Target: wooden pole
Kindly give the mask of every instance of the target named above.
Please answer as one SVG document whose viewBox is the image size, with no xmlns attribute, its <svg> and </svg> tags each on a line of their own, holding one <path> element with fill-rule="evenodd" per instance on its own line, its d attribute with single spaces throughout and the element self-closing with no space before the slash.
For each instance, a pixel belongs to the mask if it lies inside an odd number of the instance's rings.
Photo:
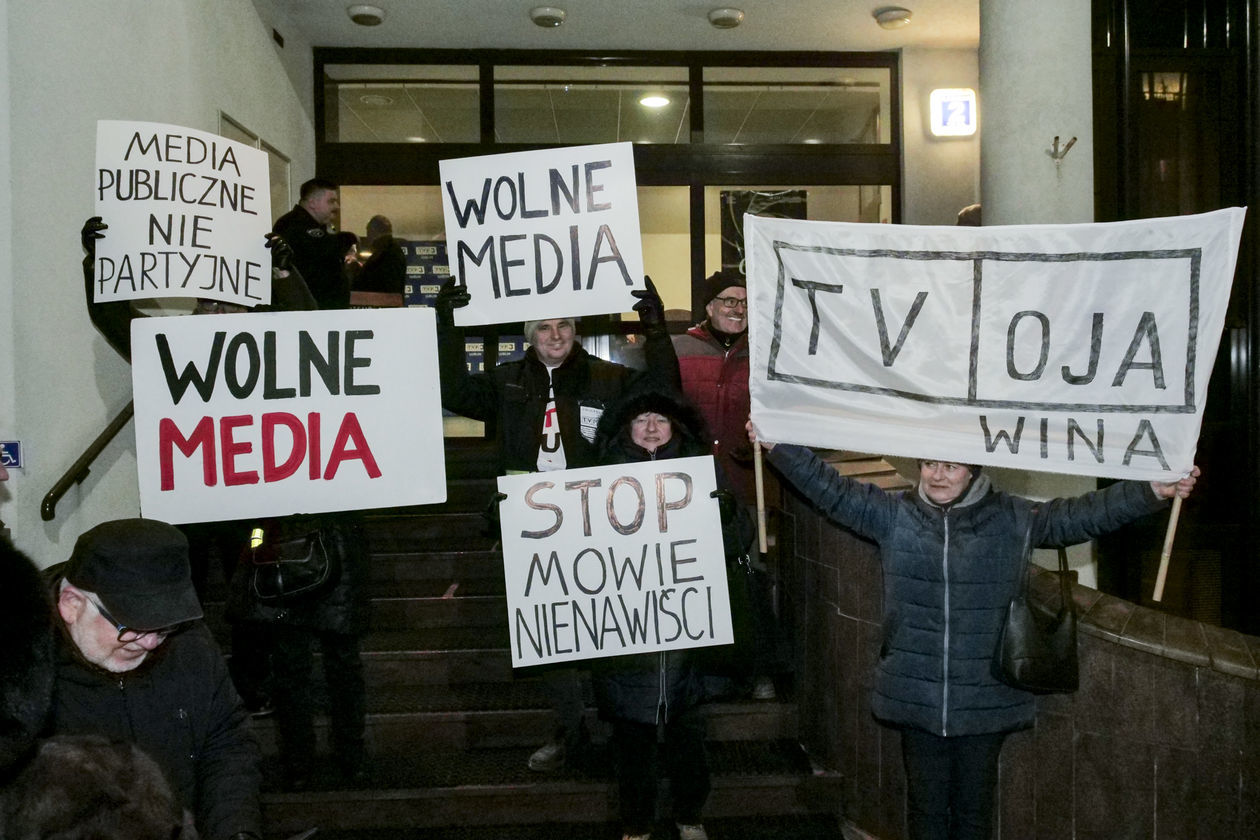
<svg viewBox="0 0 1260 840">
<path fill-rule="evenodd" d="M 759 549 L 764 556 L 768 551 L 768 546 L 766 528 L 766 514 L 764 497 L 763 457 L 762 448 L 759 443 L 754 443 L 754 464 L 755 486 L 757 505 L 757 521 Z"/>
<path fill-rule="evenodd" d="M 1161 602 L 1165 584 L 1171 551 L 1183 499 L 1179 496 L 1175 496 L 1172 503 L 1170 517 L 1161 554 L 1159 567 L 1153 595 L 1153 601 Z"/>
</svg>

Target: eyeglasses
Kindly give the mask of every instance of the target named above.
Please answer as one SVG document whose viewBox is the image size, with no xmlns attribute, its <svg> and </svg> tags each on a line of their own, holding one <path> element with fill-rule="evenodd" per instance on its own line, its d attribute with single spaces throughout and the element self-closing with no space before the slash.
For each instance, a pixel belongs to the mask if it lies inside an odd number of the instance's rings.
<svg viewBox="0 0 1260 840">
<path fill-rule="evenodd" d="M 747 300 L 744 298 L 733 297 L 720 297 L 713 299 L 726 309 L 735 309 L 741 306 L 747 309 Z"/>
<path fill-rule="evenodd" d="M 122 643 L 129 643 L 135 641 L 144 636 L 151 634 L 163 639 L 180 632 L 188 627 L 189 623 L 185 622 L 150 631 L 132 629 L 118 621 L 97 600 L 88 599 L 93 604 L 103 618 L 117 630 L 117 642 Z"/>
</svg>

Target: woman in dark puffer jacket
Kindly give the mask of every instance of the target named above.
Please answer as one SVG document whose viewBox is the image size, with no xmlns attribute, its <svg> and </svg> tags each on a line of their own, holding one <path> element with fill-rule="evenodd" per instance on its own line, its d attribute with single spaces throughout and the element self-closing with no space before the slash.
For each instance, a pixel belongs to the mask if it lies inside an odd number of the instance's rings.
<svg viewBox="0 0 1260 840">
<path fill-rule="evenodd" d="M 592 677 L 599 714 L 613 724 L 624 840 L 647 840 L 654 817 L 660 761 L 666 766 L 673 797 L 673 814 L 681 840 L 708 840 L 699 817 L 711 785 L 704 746 L 705 722 L 699 706 L 705 694 L 695 652 L 685 650 L 609 657 L 591 662 Z M 710 455 L 701 415 L 678 395 L 657 391 L 645 391 L 630 395 L 602 416 L 596 438 L 602 462 L 607 464 Z M 728 556 L 741 550 L 751 538 L 751 524 L 726 490 L 718 497 L 723 514 L 723 539 Z M 658 727 L 664 728 L 664 756 L 658 756 L 657 739 Z"/>
</svg>

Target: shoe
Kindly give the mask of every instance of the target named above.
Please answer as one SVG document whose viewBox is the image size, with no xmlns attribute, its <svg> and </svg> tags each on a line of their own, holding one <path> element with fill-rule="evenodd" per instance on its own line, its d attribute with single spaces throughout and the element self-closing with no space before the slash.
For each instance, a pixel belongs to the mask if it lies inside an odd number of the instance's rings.
<svg viewBox="0 0 1260 840">
<path fill-rule="evenodd" d="M 703 825 L 699 824 L 686 825 L 682 824 L 676 824 L 679 834 L 679 840 L 708 840 L 708 836 Z"/>
<path fill-rule="evenodd" d="M 533 752 L 528 759 L 528 769 L 538 772 L 552 772 L 560 769 L 565 765 L 566 753 L 564 742 L 559 740 L 554 740 L 545 744 Z"/>
<path fill-rule="evenodd" d="M 756 679 L 750 695 L 753 700 L 764 701 L 775 700 L 777 696 L 776 688 L 773 680 L 768 676 L 761 676 Z"/>
</svg>

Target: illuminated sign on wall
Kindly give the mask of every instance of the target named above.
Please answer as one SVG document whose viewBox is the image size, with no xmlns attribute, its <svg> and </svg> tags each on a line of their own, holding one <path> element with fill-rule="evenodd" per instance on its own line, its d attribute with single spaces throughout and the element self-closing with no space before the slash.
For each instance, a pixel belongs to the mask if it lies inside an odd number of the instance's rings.
<svg viewBox="0 0 1260 840">
<path fill-rule="evenodd" d="M 930 93 L 930 125 L 932 134 L 936 136 L 969 136 L 975 134 L 977 127 L 977 106 L 975 90 L 970 89 L 936 89 Z"/>
</svg>

